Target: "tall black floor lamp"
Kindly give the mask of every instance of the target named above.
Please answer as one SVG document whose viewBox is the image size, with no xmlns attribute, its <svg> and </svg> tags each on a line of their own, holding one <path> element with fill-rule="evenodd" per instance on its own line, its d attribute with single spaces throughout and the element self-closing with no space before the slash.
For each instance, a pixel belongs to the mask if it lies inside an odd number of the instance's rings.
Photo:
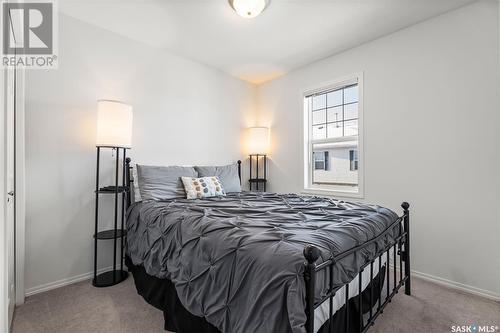
<svg viewBox="0 0 500 333">
<path fill-rule="evenodd" d="M 129 189 L 126 185 L 126 154 L 131 145 L 132 113 L 132 107 L 121 102 L 108 100 L 99 100 L 98 105 L 97 142 L 96 146 L 97 152 L 96 180 L 95 191 L 95 219 L 94 242 L 94 277 L 92 283 L 95 287 L 105 287 L 114 285 L 120 283 L 128 277 L 128 272 L 123 269 L 124 253 L 124 240 L 126 233 L 124 228 L 125 206 L 125 196 L 130 193 Z M 101 153 L 103 149 L 112 149 L 115 154 L 115 166 L 114 185 L 100 187 L 100 167 Z M 99 231 L 99 200 L 101 195 L 110 195 L 114 195 L 114 215 L 113 219 L 114 225 L 113 229 Z M 113 240 L 113 266 L 111 270 L 98 274 L 98 240 Z M 120 253 L 119 270 L 117 266 L 117 252 L 118 238 L 120 241 Z M 120 178 L 120 152 L 122 152 L 121 185 L 119 184 Z M 119 204 L 121 198 L 120 226 L 118 228 Z"/>
<path fill-rule="evenodd" d="M 266 193 L 267 174 L 267 156 L 264 154 L 249 154 L 249 164 L 250 168 L 249 177 L 249 183 L 250 191 L 254 190 L 259 191 L 263 190 Z M 259 185 L 262 184 L 262 186 Z"/>
<path fill-rule="evenodd" d="M 248 143 L 250 172 L 249 185 L 250 191 L 266 191 L 267 183 L 267 153 L 269 149 L 269 128 L 265 127 L 252 127 L 248 129 Z"/>
</svg>

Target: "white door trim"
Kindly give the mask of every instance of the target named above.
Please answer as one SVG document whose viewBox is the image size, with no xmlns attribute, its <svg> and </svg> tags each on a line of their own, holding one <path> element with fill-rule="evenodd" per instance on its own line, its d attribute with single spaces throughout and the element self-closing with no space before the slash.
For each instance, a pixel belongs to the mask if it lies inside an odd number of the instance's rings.
<svg viewBox="0 0 500 333">
<path fill-rule="evenodd" d="M 15 259 L 15 301 L 16 305 L 20 305 L 24 303 L 25 297 L 25 285 L 24 281 L 25 261 L 25 70 L 22 68 L 18 68 L 16 74 L 16 111 L 15 134 L 15 204 Z"/>
<path fill-rule="evenodd" d="M 6 229 L 6 256 L 8 311 L 9 326 L 12 322 L 15 306 L 15 101 L 15 92 L 16 72 L 15 68 L 7 68 L 4 91 L 5 95 L 5 116 L 4 120 L 5 136 L 5 173 L 6 199 L 5 203 Z"/>
<path fill-rule="evenodd" d="M 0 331 L 4 332 L 8 332 L 8 281 L 6 265 L 7 261 L 6 230 L 6 223 L 5 206 L 6 200 L 5 167 L 5 163 L 3 162 L 0 165 L 0 219 L 2 223 L 0 225 L 0 300 Z M 1 131 L 0 140 L 0 155 L 5 162 L 5 105 L 3 102 L 1 106 L 2 112 L 0 119 L 0 127 Z M 5 70 L 1 68 L 0 81 L 0 96 L 2 96 L 2 101 L 5 101 L 5 88 L 4 84 L 5 80 Z"/>
<path fill-rule="evenodd" d="M 15 259 L 15 304 L 20 305 L 24 303 L 25 297 L 25 283 L 24 279 L 25 265 L 25 176 L 25 68 L 16 67 L 15 101 L 16 105 L 15 114 L 15 146 L 14 150 L 15 160 L 15 210 L 14 214 L 15 218 L 15 242 Z M 4 92 L 4 82 L 5 78 L 2 75 L 2 96 Z M 6 128 L 4 123 L 1 128 Z M 5 141 L 1 143 L 5 146 Z"/>
</svg>

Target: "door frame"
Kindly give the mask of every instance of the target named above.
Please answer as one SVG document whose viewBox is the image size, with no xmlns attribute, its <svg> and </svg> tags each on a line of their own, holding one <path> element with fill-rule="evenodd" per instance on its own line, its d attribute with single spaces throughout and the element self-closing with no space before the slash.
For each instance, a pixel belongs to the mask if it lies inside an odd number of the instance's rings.
<svg viewBox="0 0 500 333">
<path fill-rule="evenodd" d="M 13 235 L 14 247 L 14 263 L 15 305 L 23 304 L 25 299 L 24 280 L 25 246 L 25 73 L 24 69 L 17 68 L 13 72 L 15 75 L 15 84 L 14 145 L 14 231 Z M 10 315 L 9 310 L 8 297 L 10 289 L 7 265 L 9 261 L 8 255 L 12 252 L 7 247 L 9 243 L 6 223 L 2 223 L 0 230 L 0 272 L 0 332 L 8 332 Z M 0 216 L 2 221 L 5 221 L 6 213 L 7 188 L 5 163 L 0 163 Z M 7 154 L 6 145 L 6 131 L 5 104 L 1 106 L 2 112 L 0 119 L 0 155 L 4 162 Z M 3 101 L 6 101 L 6 90 L 5 81 L 7 78 L 7 69 L 0 69 L 0 93 Z"/>
<path fill-rule="evenodd" d="M 26 73 L 24 67 L 15 67 L 15 117 L 14 140 L 15 144 L 14 151 L 14 190 L 15 194 L 14 209 L 15 222 L 14 231 L 14 258 L 15 276 L 14 280 L 15 286 L 15 304 L 20 305 L 24 303 L 25 299 L 25 282 L 24 278 L 25 268 L 25 217 L 26 213 L 25 170 L 25 91 Z M 4 92 L 4 83 L 5 77 L 2 75 L 2 95 Z M 5 75 L 4 69 L 0 69 L 3 75 Z M 6 142 L 2 142 L 2 147 L 5 147 Z M 14 43 L 18 43 L 14 35 Z M 5 124 L 2 124 L 2 129 L 5 129 Z M 5 1 L 0 0 L 0 4 Z"/>
<path fill-rule="evenodd" d="M 14 265 L 15 305 L 23 304 L 25 299 L 24 280 L 25 246 L 25 73 L 24 69 L 15 69 L 15 114 L 14 141 L 15 145 L 14 150 L 14 184 L 14 189 L 15 195 L 14 200 L 14 217 L 15 221 L 14 230 Z M 9 244 L 6 223 L 2 223 L 0 230 L 0 253 L 4 254 L 0 256 L 0 332 L 9 332 L 9 313 L 8 294 L 10 289 L 7 265 L 9 260 L 8 255 L 12 252 L 6 248 Z M 5 207 L 7 198 L 6 193 L 7 191 L 5 163 L 0 163 L 0 216 L 2 221 L 5 221 L 6 215 Z M 5 132 L 7 125 L 5 121 L 5 103 L 1 106 L 2 112 L 0 119 L 0 155 L 4 162 L 7 152 L 5 148 L 6 142 Z M 0 93 L 3 101 L 6 101 L 5 91 L 6 69 L 0 69 Z"/>
<path fill-rule="evenodd" d="M 16 101 L 16 67 L 5 69 L 6 76 L 4 80 L 4 96 L 5 110 L 4 114 L 5 152 L 4 158 L 5 168 L 6 201 L 4 201 L 6 212 L 5 210 L 6 221 L 5 225 L 6 231 L 5 239 L 6 243 L 6 260 L 7 280 L 8 312 L 9 326 L 12 322 L 15 308 L 15 281 L 16 277 L 15 262 L 15 226 L 16 222 L 15 209 L 16 204 L 15 191 L 15 145 L 16 147 L 15 139 Z M 13 195 L 8 194 L 12 191 Z"/>
<path fill-rule="evenodd" d="M 0 331 L 7 332 L 9 331 L 8 308 L 8 279 L 6 265 L 8 260 L 7 259 L 6 223 L 4 223 L 6 216 L 5 206 L 6 200 L 6 186 L 5 179 L 6 172 L 5 167 L 5 163 L 1 162 L 0 165 L 0 218 L 2 222 L 0 225 L 0 253 L 3 255 L 0 255 Z M 0 119 L 0 127 L 1 131 L 0 140 L 0 155 L 5 162 L 5 112 L 2 112 Z M 4 69 L 0 69 L 0 95 L 2 96 L 2 100 L 5 101 L 5 87 L 4 83 L 6 77 Z M 1 104 L 2 111 L 5 111 L 5 105 Z"/>
<path fill-rule="evenodd" d="M 24 68 L 15 68 L 15 112 L 14 117 L 15 121 L 14 128 L 14 215 L 14 265 L 15 305 L 20 305 L 24 303 L 25 299 L 25 284 L 24 280 L 25 264 L 25 164 L 25 84 L 26 76 Z M 9 304 L 7 303 L 9 290 L 9 283 L 8 270 L 6 267 L 9 258 L 7 256 L 10 251 L 7 251 L 8 242 L 5 223 L 1 223 L 0 234 L 0 253 L 4 252 L 0 257 L 0 332 L 9 332 Z M 0 163 L 0 217 L 1 221 L 5 221 L 6 214 L 5 207 L 7 196 L 6 191 L 7 191 L 5 163 Z M 4 161 L 6 156 L 5 117 L 5 105 L 1 105 L 2 113 L 0 117 L 0 155 Z M 0 95 L 5 102 L 5 92 L 6 69 L 0 68 Z M 5 1 L 1 0 L 0 4 Z"/>
<path fill-rule="evenodd" d="M 16 305 L 20 305 L 24 303 L 25 299 L 25 282 L 24 278 L 25 266 L 25 213 L 26 209 L 25 188 L 25 68 L 16 68 L 16 95 L 15 134 L 15 301 Z"/>
</svg>

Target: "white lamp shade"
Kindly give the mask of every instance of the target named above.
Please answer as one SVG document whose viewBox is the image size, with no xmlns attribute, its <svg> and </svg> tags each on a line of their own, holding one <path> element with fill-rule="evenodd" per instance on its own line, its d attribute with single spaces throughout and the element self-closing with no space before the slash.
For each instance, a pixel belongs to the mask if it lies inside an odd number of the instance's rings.
<svg viewBox="0 0 500 333">
<path fill-rule="evenodd" d="M 101 146 L 116 147 L 131 148 L 132 138 L 132 118 L 133 120 L 132 106 L 118 101 L 104 100 L 98 100 L 97 131 L 96 145 Z"/>
<path fill-rule="evenodd" d="M 269 128 L 265 127 L 252 127 L 248 129 L 248 154 L 267 154 L 269 147 Z"/>
</svg>

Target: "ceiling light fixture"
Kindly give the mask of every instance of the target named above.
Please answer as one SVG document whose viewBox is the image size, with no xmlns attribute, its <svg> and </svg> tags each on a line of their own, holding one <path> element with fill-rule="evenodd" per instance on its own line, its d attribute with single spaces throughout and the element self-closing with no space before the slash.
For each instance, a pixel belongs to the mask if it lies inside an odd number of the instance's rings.
<svg viewBox="0 0 500 333">
<path fill-rule="evenodd" d="M 230 5 L 234 9 L 236 13 L 242 17 L 247 18 L 253 18 L 259 15 L 268 5 L 270 0 L 228 0 Z"/>
</svg>

